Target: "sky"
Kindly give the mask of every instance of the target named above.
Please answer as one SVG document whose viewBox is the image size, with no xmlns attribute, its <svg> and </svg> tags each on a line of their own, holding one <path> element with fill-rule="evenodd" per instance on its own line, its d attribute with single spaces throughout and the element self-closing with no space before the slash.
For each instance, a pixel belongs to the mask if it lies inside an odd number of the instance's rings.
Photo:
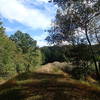
<svg viewBox="0 0 100 100">
<path fill-rule="evenodd" d="M 48 3 L 48 0 L 0 0 L 0 16 L 2 23 L 3 21 L 3 26 L 6 28 L 6 32 L 8 36 L 12 35 L 13 34 L 18 30 L 22 31 L 23 32 L 28 33 L 33 39 L 37 40 L 37 45 L 41 47 L 44 46 L 48 45 L 46 41 L 45 40 L 45 39 L 48 35 L 48 33 L 44 31 L 47 30 L 49 27 L 50 29 L 51 22 L 54 18 L 56 13 L 56 9 L 57 7 L 50 3 Z"/>
</svg>

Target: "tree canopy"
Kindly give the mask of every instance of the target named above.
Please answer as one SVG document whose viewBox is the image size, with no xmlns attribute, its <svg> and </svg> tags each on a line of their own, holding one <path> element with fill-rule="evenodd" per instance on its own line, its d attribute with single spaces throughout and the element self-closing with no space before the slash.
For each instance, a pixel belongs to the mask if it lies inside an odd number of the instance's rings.
<svg viewBox="0 0 100 100">
<path fill-rule="evenodd" d="M 57 44 L 58 45 L 65 42 L 66 41 L 72 45 L 73 45 L 73 48 L 76 45 L 84 44 L 88 45 L 88 47 L 91 53 L 92 60 L 94 63 L 97 75 L 98 76 L 100 77 L 99 66 L 97 64 L 96 59 L 96 55 L 94 49 L 92 47 L 93 44 L 97 44 L 99 43 L 100 25 L 100 0 L 53 0 L 54 3 L 58 5 L 58 8 L 56 16 L 54 21 L 53 22 L 50 30 L 48 30 L 49 34 L 49 36 L 45 39 L 49 42 L 53 44 Z M 87 55 L 88 54 L 85 54 L 85 59 Z M 82 50 L 81 53 L 83 53 Z M 89 53 L 88 50 L 87 52 Z"/>
<path fill-rule="evenodd" d="M 29 34 L 25 33 L 24 33 L 20 31 L 15 32 L 15 34 L 10 36 L 9 38 L 6 34 L 6 33 L 5 29 L 0 21 L 0 76 L 10 76 L 8 75 L 12 76 L 14 74 L 24 72 L 30 71 L 35 69 L 36 66 L 40 66 L 42 63 L 42 55 L 40 50 L 37 46 L 37 42 L 32 38 L 31 37 Z"/>
<path fill-rule="evenodd" d="M 28 49 L 31 48 L 35 48 L 36 46 L 36 41 L 32 38 L 28 35 L 30 34 L 24 33 L 20 32 L 22 31 L 17 31 L 15 34 L 10 36 L 10 39 L 16 43 L 17 45 L 18 46 L 22 49 L 23 53 L 29 52 L 28 51 Z"/>
</svg>

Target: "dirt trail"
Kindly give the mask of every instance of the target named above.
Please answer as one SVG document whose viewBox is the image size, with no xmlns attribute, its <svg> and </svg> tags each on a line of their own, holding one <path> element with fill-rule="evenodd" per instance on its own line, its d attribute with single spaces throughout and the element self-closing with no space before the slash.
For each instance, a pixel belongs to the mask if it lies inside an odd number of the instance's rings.
<svg viewBox="0 0 100 100">
<path fill-rule="evenodd" d="M 0 80 L 0 85 L 4 84 L 6 81 L 7 80 Z"/>
<path fill-rule="evenodd" d="M 72 79 L 68 76 L 66 74 L 66 76 L 62 74 L 57 74 L 39 73 L 24 73 L 20 75 L 19 75 L 3 84 L 0 87 L 0 100 L 100 100 L 100 88 L 97 88 L 94 86 L 89 85 L 81 83 L 78 81 Z"/>
</svg>

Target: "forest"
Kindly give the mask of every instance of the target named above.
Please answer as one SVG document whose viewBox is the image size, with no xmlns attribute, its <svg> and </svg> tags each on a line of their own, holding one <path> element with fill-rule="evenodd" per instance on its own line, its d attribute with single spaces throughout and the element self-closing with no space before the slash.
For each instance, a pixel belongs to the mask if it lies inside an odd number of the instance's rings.
<svg viewBox="0 0 100 100">
<path fill-rule="evenodd" d="M 48 42 L 48 46 L 39 47 L 36 40 L 28 33 L 23 32 L 22 30 L 18 30 L 14 33 L 9 36 L 7 34 L 6 29 L 1 18 L 0 23 L 0 100 L 100 100 L 100 0 L 50 0 L 49 3 L 52 3 L 58 7 L 56 12 L 55 19 L 50 23 L 52 23 L 49 29 L 46 29 L 46 32 L 48 32 L 48 36 L 44 39 Z"/>
</svg>

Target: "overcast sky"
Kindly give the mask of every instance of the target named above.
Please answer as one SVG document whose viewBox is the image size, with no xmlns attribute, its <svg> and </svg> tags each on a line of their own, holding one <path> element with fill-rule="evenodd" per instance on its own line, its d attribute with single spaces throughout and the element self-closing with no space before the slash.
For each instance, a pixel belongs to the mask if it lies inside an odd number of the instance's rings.
<svg viewBox="0 0 100 100">
<path fill-rule="evenodd" d="M 36 40 L 37 40 L 38 45 L 41 46 L 47 45 L 47 42 L 43 39 L 45 39 L 45 37 L 49 34 L 44 31 L 44 30 L 48 29 L 50 27 L 51 21 L 52 19 L 53 21 L 56 11 L 56 7 L 52 4 L 48 3 L 48 0 L 0 0 L 0 17 L 2 20 L 5 27 L 6 27 L 6 31 L 9 36 L 18 30 L 22 30 L 20 31 L 25 32 L 27 33 Z"/>
</svg>

